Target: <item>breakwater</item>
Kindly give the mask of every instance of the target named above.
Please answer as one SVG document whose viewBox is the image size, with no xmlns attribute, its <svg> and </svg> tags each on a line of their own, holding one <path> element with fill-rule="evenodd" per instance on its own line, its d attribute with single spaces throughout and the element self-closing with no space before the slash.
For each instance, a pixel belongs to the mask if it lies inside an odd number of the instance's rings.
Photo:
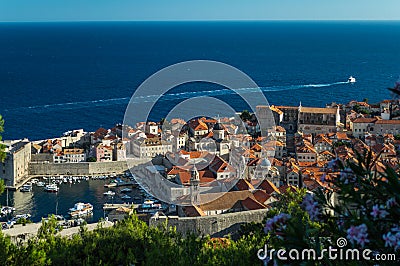
<svg viewBox="0 0 400 266">
<path fill-rule="evenodd" d="M 29 176 L 67 175 L 103 175 L 115 173 L 122 173 L 128 169 L 127 161 L 111 161 L 109 162 L 92 162 L 70 163 L 49 163 L 33 162 L 29 163 Z M 149 160 L 144 159 L 142 160 L 135 160 L 129 163 L 133 166 L 141 164 L 148 162 Z"/>
</svg>

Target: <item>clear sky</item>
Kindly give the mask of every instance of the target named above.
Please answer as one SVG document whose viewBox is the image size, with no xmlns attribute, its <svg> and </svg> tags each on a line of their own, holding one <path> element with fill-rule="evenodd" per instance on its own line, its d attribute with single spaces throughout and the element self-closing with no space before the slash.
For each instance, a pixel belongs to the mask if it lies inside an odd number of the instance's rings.
<svg viewBox="0 0 400 266">
<path fill-rule="evenodd" d="M 164 20 L 400 20 L 400 0 L 240 0 L 129 0 L 0 0 L 0 21 L 109 21 Z"/>
</svg>

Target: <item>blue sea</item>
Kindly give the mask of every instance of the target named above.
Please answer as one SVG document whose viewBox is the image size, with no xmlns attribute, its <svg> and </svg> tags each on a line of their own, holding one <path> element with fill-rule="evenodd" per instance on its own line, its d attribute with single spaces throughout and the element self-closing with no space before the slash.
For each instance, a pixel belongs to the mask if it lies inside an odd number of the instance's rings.
<svg viewBox="0 0 400 266">
<path fill-rule="evenodd" d="M 292 22 L 90 22 L 68 23 L 0 23 L 0 113 L 6 121 L 4 139 L 16 139 L 26 137 L 32 140 L 55 137 L 70 129 L 83 128 L 90 131 L 101 127 L 110 127 L 122 121 L 126 107 L 136 88 L 153 73 L 172 64 L 188 60 L 215 60 L 234 66 L 247 74 L 262 87 L 266 97 L 271 104 L 296 105 L 301 101 L 303 106 L 322 106 L 331 102 L 345 103 L 353 99 L 361 100 L 367 97 L 372 103 L 393 97 L 386 88 L 394 85 L 400 74 L 400 22 Z M 170 92 L 172 96 L 157 103 L 151 114 L 151 120 L 158 120 L 163 117 L 178 103 L 191 96 L 190 92 L 199 91 L 222 90 L 218 86 L 204 83 L 192 83 L 175 88 Z M 247 107 L 238 97 L 222 91 L 211 95 L 226 102 L 239 111 Z M 351 74 L 358 79 L 355 84 L 342 84 Z"/>
</svg>

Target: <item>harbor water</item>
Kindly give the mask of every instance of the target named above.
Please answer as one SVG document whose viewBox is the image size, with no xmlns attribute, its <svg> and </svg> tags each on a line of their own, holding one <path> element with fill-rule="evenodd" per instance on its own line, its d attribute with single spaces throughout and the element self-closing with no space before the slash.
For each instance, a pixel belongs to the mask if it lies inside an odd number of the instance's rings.
<svg viewBox="0 0 400 266">
<path fill-rule="evenodd" d="M 30 214 L 32 222 L 37 222 L 41 221 L 42 217 L 46 217 L 51 214 L 56 214 L 68 217 L 68 210 L 74 206 L 76 202 L 91 203 L 93 206 L 93 216 L 88 218 L 88 222 L 95 222 L 104 217 L 103 205 L 106 203 L 125 203 L 129 202 L 142 203 L 143 199 L 139 200 L 140 192 L 138 188 L 133 188 L 132 192 L 124 193 L 120 191 L 126 187 L 124 186 L 108 188 L 103 186 L 109 183 L 111 179 L 91 179 L 87 181 L 83 180 L 71 184 L 69 183 L 63 183 L 57 186 L 61 189 L 56 193 L 46 192 L 44 187 L 39 187 L 34 184 L 31 192 L 12 191 L 8 191 L 8 201 L 10 206 L 14 206 L 16 210 L 14 214 Z M 0 205 L 7 205 L 7 194 L 5 191 L 0 197 Z M 102 194 L 110 190 L 115 192 L 115 196 L 106 196 Z M 121 199 L 124 195 L 128 195 L 132 198 L 128 200 Z M 133 198 L 137 198 L 136 202 Z"/>
</svg>

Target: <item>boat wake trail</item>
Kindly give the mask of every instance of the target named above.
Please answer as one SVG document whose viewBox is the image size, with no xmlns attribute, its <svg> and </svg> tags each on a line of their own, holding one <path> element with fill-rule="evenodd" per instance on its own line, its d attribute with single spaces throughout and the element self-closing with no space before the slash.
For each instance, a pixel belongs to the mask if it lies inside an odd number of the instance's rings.
<svg viewBox="0 0 400 266">
<path fill-rule="evenodd" d="M 164 94 L 160 99 L 159 95 L 150 95 L 132 98 L 128 97 L 105 99 L 85 101 L 62 103 L 21 107 L 5 110 L 10 112 L 17 111 L 46 112 L 51 111 L 79 109 L 120 105 L 127 105 L 131 99 L 131 103 L 139 103 L 176 100 L 185 99 L 203 96 L 215 96 L 232 95 L 236 93 L 229 89 L 218 89 L 214 90 L 185 92 Z M 237 93 L 253 93 L 260 90 L 263 92 L 271 92 L 297 90 L 311 88 L 317 88 L 328 87 L 338 85 L 347 84 L 350 82 L 333 82 L 335 83 L 317 84 L 289 85 L 281 86 L 276 86 L 253 88 L 243 88 L 237 89 Z"/>
</svg>

